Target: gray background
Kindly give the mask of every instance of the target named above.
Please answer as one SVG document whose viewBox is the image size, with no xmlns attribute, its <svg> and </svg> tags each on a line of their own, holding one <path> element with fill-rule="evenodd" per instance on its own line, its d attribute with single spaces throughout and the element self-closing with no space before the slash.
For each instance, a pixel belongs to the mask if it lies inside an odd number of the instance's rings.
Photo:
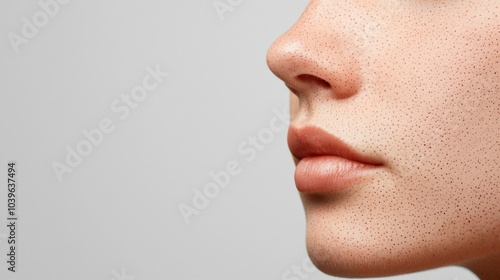
<svg viewBox="0 0 500 280">
<path fill-rule="evenodd" d="M 51 280 L 74 279 L 139 280 L 182 279 L 297 279 L 286 273 L 294 266 L 301 266 L 307 255 L 304 246 L 305 225 L 303 210 L 293 182 L 293 165 L 287 149 L 285 130 L 269 133 L 269 123 L 287 104 L 287 89 L 270 73 L 264 61 L 267 47 L 295 21 L 307 4 L 306 0 L 220 1 L 233 5 L 231 10 L 219 16 L 213 5 L 214 1 L 149 0 L 135 1 L 68 1 L 44 21 L 39 1 L 0 1 L 1 34 L 0 53 L 0 130 L 0 182 L 0 223 L 6 223 L 6 186 L 7 161 L 16 160 L 18 168 L 18 229 L 17 273 L 8 272 L 5 260 L 0 267 L 0 278 L 10 280 L 44 279 Z M 230 184 L 209 200 L 208 206 L 186 224 L 179 209 L 180 204 L 191 205 L 195 192 L 214 180 L 208 174 L 224 170 L 230 161 L 238 162 L 242 173 L 230 177 Z M 73 149 L 86 138 L 81 132 L 98 128 L 100 121 L 108 118 L 115 126 L 71 172 L 63 174 L 61 183 L 52 167 L 54 161 L 64 164 L 68 146 Z M 148 66 L 171 74 L 123 119 L 110 108 L 113 102 L 122 95 L 128 95 L 148 74 Z M 428 272 L 385 279 L 424 279 L 461 280 L 477 278 L 463 268 L 446 268 Z M 9 38 L 10 31 L 22 37 L 23 17 L 33 23 L 34 14 L 41 26 L 15 49 Z M 241 145 L 248 147 L 248 138 L 261 135 L 267 141 L 252 159 L 237 149 Z M 0 234 L 0 259 L 7 258 L 7 227 L 1 226 Z M 307 279 L 335 279 L 315 270 L 306 272 Z"/>
</svg>

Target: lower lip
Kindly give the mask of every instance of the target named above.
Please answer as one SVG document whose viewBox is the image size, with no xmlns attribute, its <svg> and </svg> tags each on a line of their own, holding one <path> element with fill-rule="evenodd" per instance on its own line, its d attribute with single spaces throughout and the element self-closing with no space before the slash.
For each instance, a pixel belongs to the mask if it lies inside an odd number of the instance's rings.
<svg viewBox="0 0 500 280">
<path fill-rule="evenodd" d="M 312 193 L 339 192 L 345 190 L 360 180 L 372 174 L 375 169 L 380 166 L 363 163 L 358 162 L 335 156 L 316 156 L 312 157 L 307 157 L 300 160 L 297 165 L 295 173 L 295 182 L 298 190 L 302 193 Z"/>
</svg>

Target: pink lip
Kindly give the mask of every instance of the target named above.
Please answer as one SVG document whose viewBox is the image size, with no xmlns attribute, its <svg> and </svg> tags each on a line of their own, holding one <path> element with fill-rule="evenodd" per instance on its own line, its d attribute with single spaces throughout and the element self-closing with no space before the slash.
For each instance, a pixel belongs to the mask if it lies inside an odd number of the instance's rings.
<svg viewBox="0 0 500 280">
<path fill-rule="evenodd" d="M 316 127 L 309 126 L 298 128 L 291 125 L 288 132 L 288 144 L 297 164 L 295 175 L 295 182 L 298 190 L 303 193 L 337 192 L 345 189 L 351 186 L 356 182 L 372 174 L 374 170 L 382 165 L 380 162 L 373 158 L 362 154 L 356 151 L 334 136 Z"/>
</svg>

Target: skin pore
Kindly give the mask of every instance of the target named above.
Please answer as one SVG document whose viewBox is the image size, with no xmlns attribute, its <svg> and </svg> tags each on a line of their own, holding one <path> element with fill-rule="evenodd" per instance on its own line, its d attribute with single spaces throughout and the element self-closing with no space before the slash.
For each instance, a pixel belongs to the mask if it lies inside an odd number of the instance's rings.
<svg viewBox="0 0 500 280">
<path fill-rule="evenodd" d="M 301 193 L 307 221 L 307 247 L 310 258 L 319 269 L 331 275 L 347 277 L 374 277 L 401 274 L 450 265 L 466 266 L 482 279 L 500 279 L 500 9 L 500 0 L 312 0 L 298 21 L 270 47 L 267 58 L 268 64 L 273 73 L 283 80 L 291 91 L 291 128 L 316 127 L 340 139 L 360 154 L 374 158 L 383 163 L 374 174 L 355 182 L 346 192 Z"/>
</svg>

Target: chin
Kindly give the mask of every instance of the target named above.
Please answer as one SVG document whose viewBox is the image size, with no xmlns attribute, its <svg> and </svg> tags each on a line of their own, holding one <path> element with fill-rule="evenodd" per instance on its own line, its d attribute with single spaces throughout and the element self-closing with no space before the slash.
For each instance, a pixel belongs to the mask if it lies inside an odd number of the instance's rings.
<svg viewBox="0 0 500 280">
<path fill-rule="evenodd" d="M 431 269 L 443 266 L 450 265 L 451 257 L 461 257 L 448 251 L 450 255 L 445 255 L 446 250 L 439 252 L 431 247 L 420 246 L 407 246 L 403 244 L 395 245 L 391 242 L 397 235 L 389 233 L 371 232 L 351 224 L 336 225 L 332 226 L 327 223 L 319 222 L 313 224 L 308 220 L 306 244 L 309 256 L 314 265 L 322 272 L 332 276 L 351 278 L 385 277 L 410 273 Z"/>
</svg>

